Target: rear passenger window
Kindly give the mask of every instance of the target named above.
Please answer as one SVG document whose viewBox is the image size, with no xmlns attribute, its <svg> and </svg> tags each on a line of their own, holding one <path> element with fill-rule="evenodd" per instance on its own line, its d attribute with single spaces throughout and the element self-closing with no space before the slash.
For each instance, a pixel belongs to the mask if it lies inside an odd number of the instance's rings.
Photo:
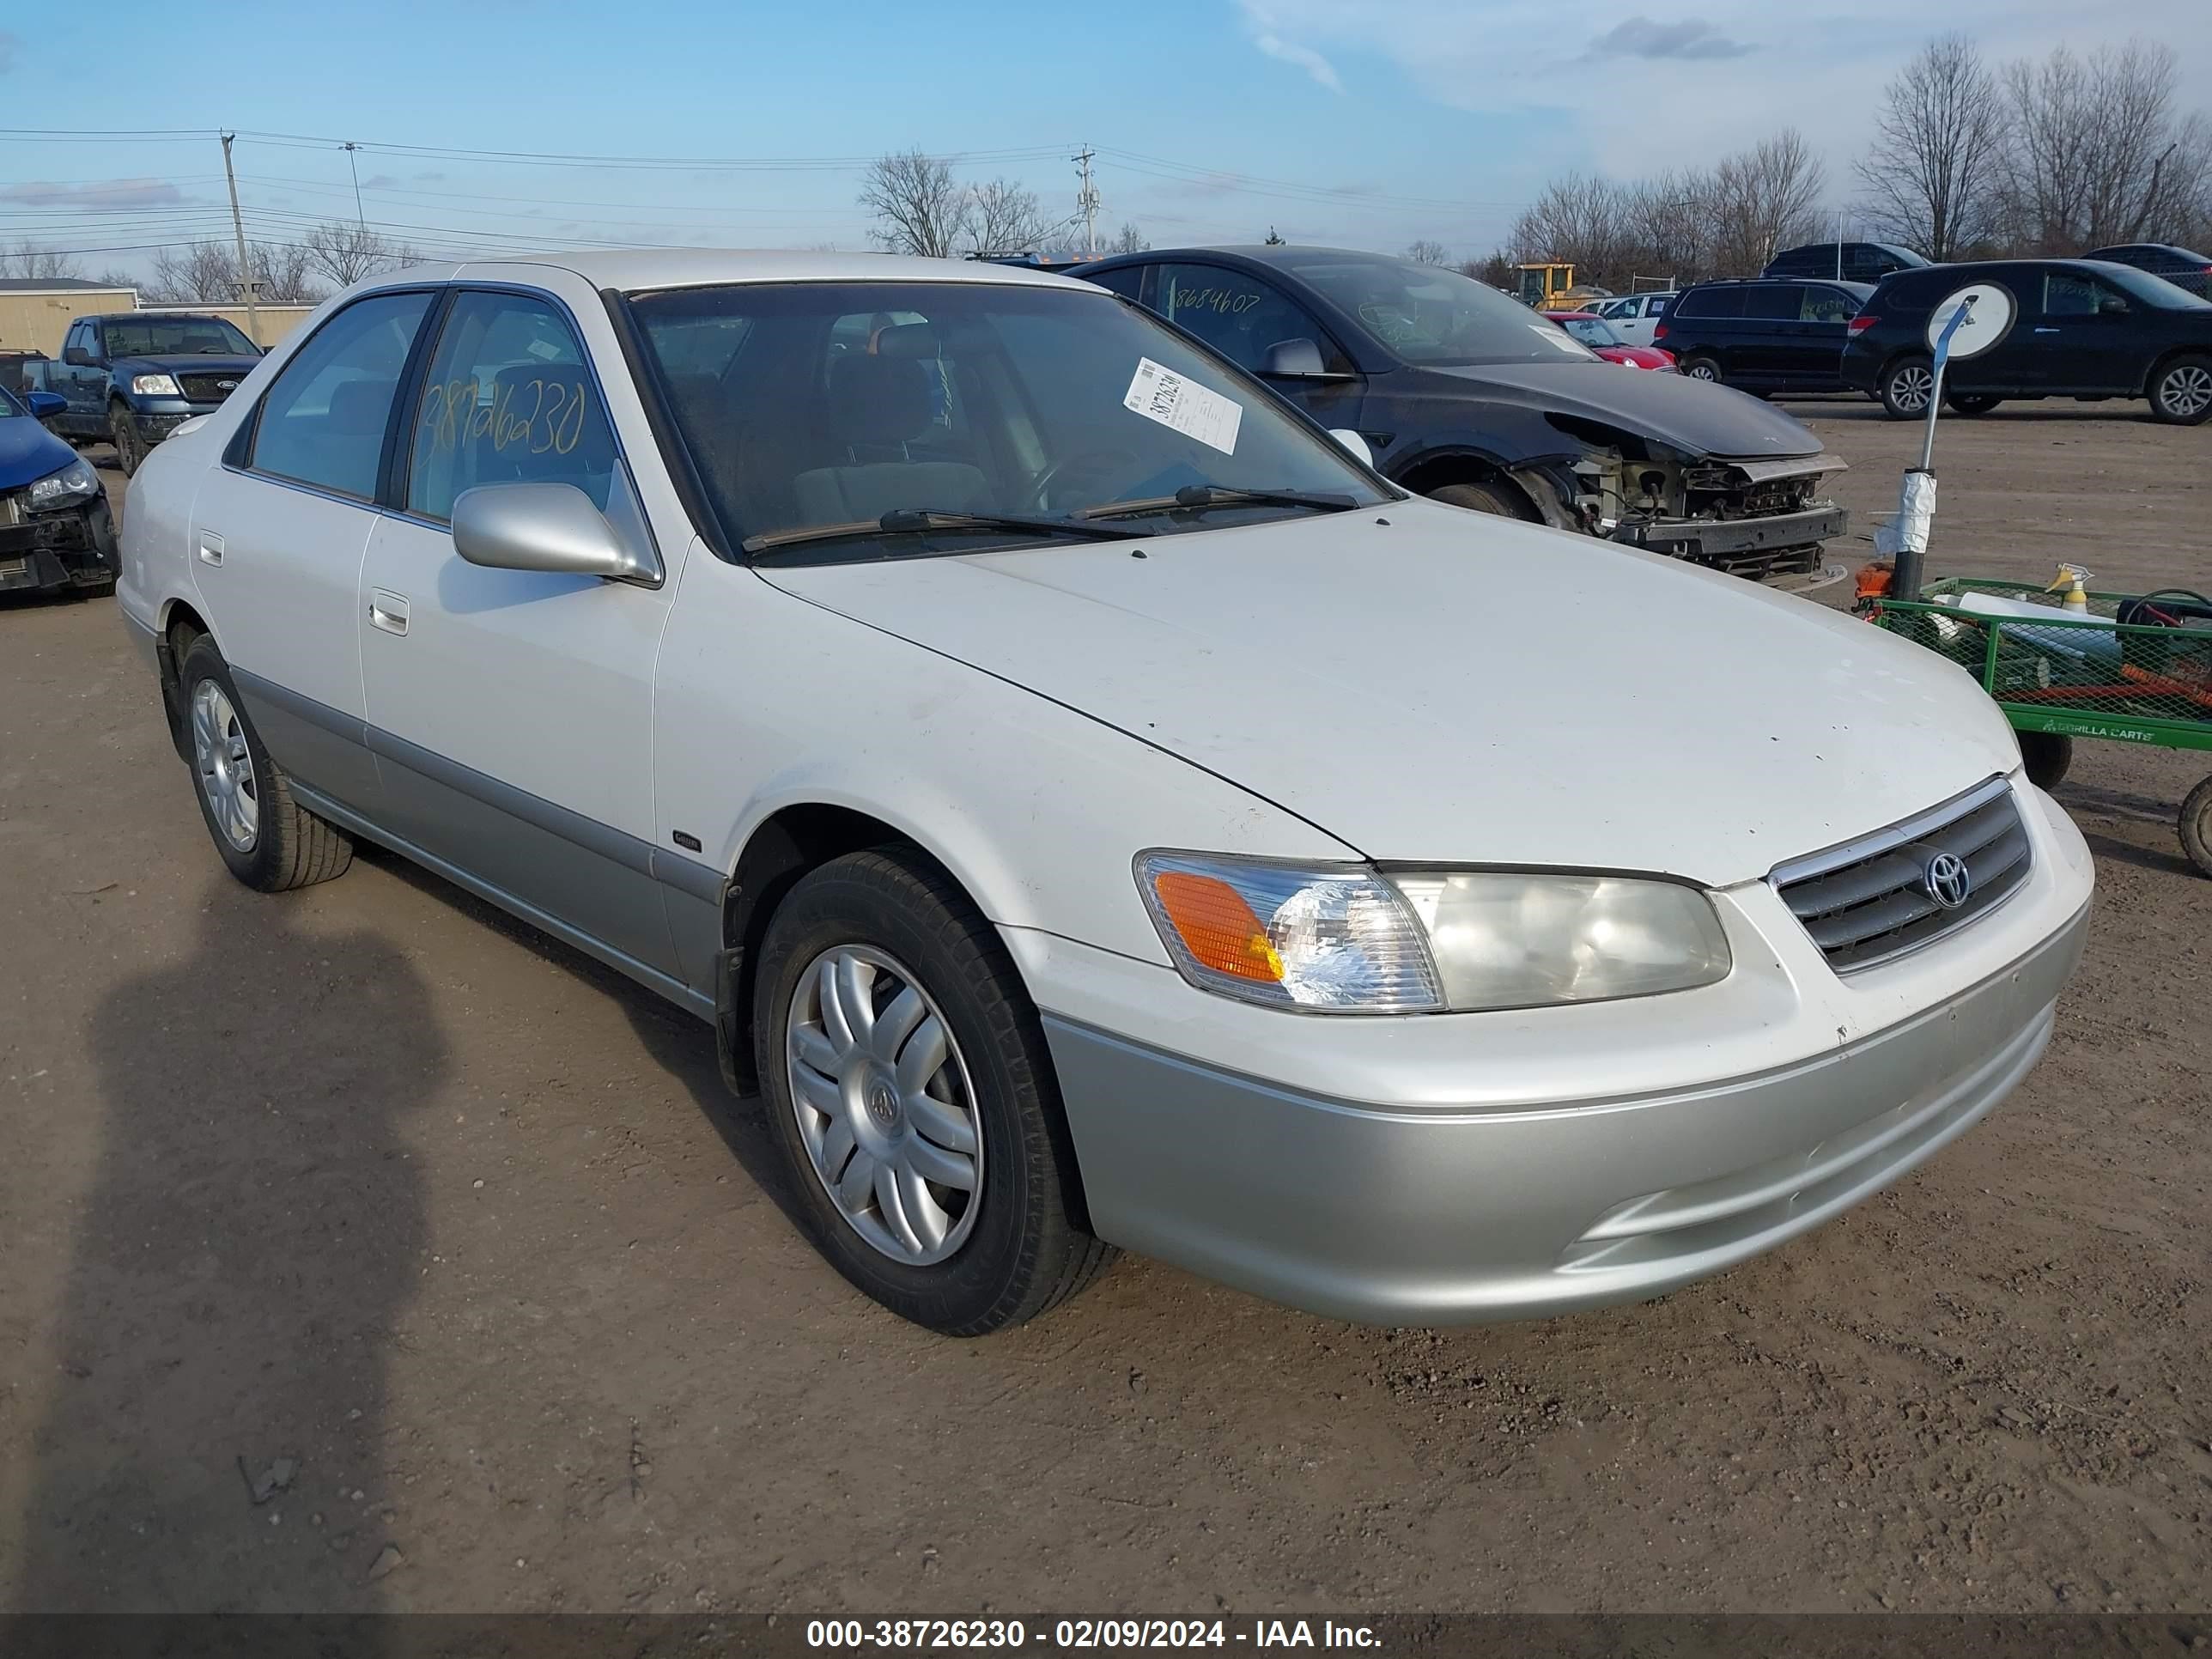
<svg viewBox="0 0 2212 1659">
<path fill-rule="evenodd" d="M 1886 285 L 1881 295 L 1884 307 L 1915 310 L 1930 309 L 1955 289 L 1966 286 L 1972 280 L 1971 275 L 1950 269 L 1901 276 Z"/>
<path fill-rule="evenodd" d="M 440 521 L 450 519 L 453 501 L 463 490 L 480 485 L 520 482 L 568 483 L 582 490 L 602 512 L 610 505 L 617 456 L 611 428 L 580 344 L 566 318 L 548 302 L 525 295 L 477 291 L 460 294 L 448 314 L 431 362 L 413 425 L 406 503 L 409 511 Z"/>
<path fill-rule="evenodd" d="M 371 296 L 351 304 L 324 325 L 282 371 L 270 388 L 260 410 L 248 465 L 256 471 L 368 501 L 375 495 L 384 439 L 398 384 L 431 295 L 418 292 Z"/>
<path fill-rule="evenodd" d="M 1745 317 L 1754 319 L 1796 320 L 1800 316 L 1804 289 L 1794 285 L 1765 285 L 1747 290 L 1743 311 Z"/>
<path fill-rule="evenodd" d="M 1084 278 L 1132 301 L 1139 299 L 1144 276 L 1147 268 L 1140 264 L 1087 276 Z"/>
</svg>

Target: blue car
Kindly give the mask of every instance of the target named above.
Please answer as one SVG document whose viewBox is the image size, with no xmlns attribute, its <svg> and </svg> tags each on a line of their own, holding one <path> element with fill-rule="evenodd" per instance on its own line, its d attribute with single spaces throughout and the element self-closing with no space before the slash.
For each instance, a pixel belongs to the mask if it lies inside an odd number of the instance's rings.
<svg viewBox="0 0 2212 1659">
<path fill-rule="evenodd" d="M 0 387 L 0 592 L 112 592 L 120 568 L 114 526 L 100 481 L 92 466 L 41 423 L 64 411 L 65 400 L 52 393 L 33 392 L 21 397 Z"/>
</svg>

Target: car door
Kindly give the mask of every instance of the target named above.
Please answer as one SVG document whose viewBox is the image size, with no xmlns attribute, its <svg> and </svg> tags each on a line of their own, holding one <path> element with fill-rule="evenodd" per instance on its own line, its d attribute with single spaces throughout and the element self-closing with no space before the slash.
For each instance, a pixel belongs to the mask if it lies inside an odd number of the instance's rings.
<svg viewBox="0 0 2212 1659">
<path fill-rule="evenodd" d="M 2030 337 L 2036 350 L 2028 367 L 2034 378 L 2031 385 L 2056 395 L 2128 392 L 2139 390 L 2148 367 L 2148 354 L 2138 343 L 2143 331 L 2130 301 L 2118 289 L 2084 271 L 2059 269 L 2045 270 L 2041 280 L 2041 303 L 2030 322 Z"/>
<path fill-rule="evenodd" d="M 66 429 L 79 435 L 92 435 L 106 431 L 106 376 L 96 364 L 100 355 L 95 325 L 88 319 L 72 324 L 64 344 L 59 387 L 70 405 L 64 419 Z"/>
<path fill-rule="evenodd" d="M 417 289 L 366 295 L 331 316 L 283 366 L 218 465 L 207 471 L 192 506 L 191 570 L 218 645 L 268 750 L 301 787 L 368 817 L 380 805 L 377 769 L 365 744 L 365 712 L 356 608 L 363 556 L 378 515 L 375 500 L 398 387 L 433 295 Z"/>
<path fill-rule="evenodd" d="M 1311 312 L 1276 283 L 1242 268 L 1193 262 L 1166 261 L 1156 265 L 1148 305 L 1249 372 L 1263 375 L 1270 385 L 1327 428 L 1358 428 L 1362 386 L 1348 355 Z M 1267 374 L 1268 352 L 1274 344 L 1300 339 L 1311 340 L 1319 352 L 1322 371 L 1319 376 Z"/>
<path fill-rule="evenodd" d="M 1787 340 L 1784 381 L 1793 389 L 1826 390 L 1839 387 L 1841 356 L 1848 337 L 1849 321 L 1861 308 L 1857 299 L 1846 290 L 1820 283 L 1805 283 L 1801 289 L 1799 315 Z"/>
<path fill-rule="evenodd" d="M 1802 349 L 1800 338 L 1803 284 L 1790 283 L 1749 283 L 1744 290 L 1744 311 L 1733 343 L 1722 356 L 1724 376 L 1730 383 L 1749 386 L 1771 386 L 1784 384 Z"/>
<path fill-rule="evenodd" d="M 370 534 L 356 608 L 370 741 L 377 754 L 389 831 L 501 898 L 624 963 L 665 974 L 674 967 L 665 913 L 653 875 L 652 672 L 684 547 L 658 550 L 609 415 L 605 382 L 624 373 L 602 313 L 597 364 L 568 301 L 543 289 L 455 289 L 403 420 L 388 512 Z M 458 556 L 449 526 L 455 499 L 469 489 L 528 483 L 577 488 L 633 547 L 659 561 L 665 578 L 658 587 L 588 576 L 478 567 Z M 575 306 L 593 298 L 579 282 Z"/>
</svg>

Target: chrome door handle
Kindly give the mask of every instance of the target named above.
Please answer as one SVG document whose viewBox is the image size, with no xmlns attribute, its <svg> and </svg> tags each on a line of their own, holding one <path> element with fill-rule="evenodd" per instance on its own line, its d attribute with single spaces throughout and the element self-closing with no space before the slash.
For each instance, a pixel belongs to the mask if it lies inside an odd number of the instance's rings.
<svg viewBox="0 0 2212 1659">
<path fill-rule="evenodd" d="M 222 536 L 214 532 L 203 531 L 198 538 L 198 557 L 202 562 L 213 566 L 221 566 L 224 561 L 224 543 Z"/>
<path fill-rule="evenodd" d="M 404 636 L 409 632 L 410 603 L 406 596 L 390 590 L 374 588 L 372 592 L 368 607 L 369 620 L 374 626 L 394 635 Z"/>
</svg>

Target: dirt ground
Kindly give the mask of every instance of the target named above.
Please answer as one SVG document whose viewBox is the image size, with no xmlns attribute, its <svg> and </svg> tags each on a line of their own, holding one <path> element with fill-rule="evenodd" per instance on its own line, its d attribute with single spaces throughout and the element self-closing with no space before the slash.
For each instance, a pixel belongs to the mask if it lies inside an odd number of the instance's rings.
<svg viewBox="0 0 2212 1659">
<path fill-rule="evenodd" d="M 2171 813 L 2212 760 L 2084 744 L 2063 795 L 2098 854 L 2100 912 L 2050 1055 L 2009 1104 L 1895 1189 L 1778 1253 L 1656 1304 L 1541 1323 L 1458 1331 L 1359 1329 L 1291 1313 L 1136 1259 L 1054 1316 L 984 1343 L 938 1340 L 866 1304 L 799 1242 L 781 1211 L 759 1107 L 724 1096 L 706 1029 L 434 878 L 370 853 L 341 881 L 282 900 L 254 896 L 223 875 L 109 600 L 0 607 L 0 1606 L 25 1609 L 1065 1611 L 2203 1608 L 2212 1597 L 2212 1254 L 2205 1242 L 2212 1160 L 2212 887 L 2179 860 Z M 2156 428 L 2117 406 L 2002 414 L 1946 425 L 1934 570 L 2040 576 L 2071 556 L 2115 586 L 2212 583 L 2212 431 Z M 1914 434 L 1843 402 L 1798 406 L 1854 465 L 1843 492 L 1861 516 L 1890 504 Z"/>
</svg>

